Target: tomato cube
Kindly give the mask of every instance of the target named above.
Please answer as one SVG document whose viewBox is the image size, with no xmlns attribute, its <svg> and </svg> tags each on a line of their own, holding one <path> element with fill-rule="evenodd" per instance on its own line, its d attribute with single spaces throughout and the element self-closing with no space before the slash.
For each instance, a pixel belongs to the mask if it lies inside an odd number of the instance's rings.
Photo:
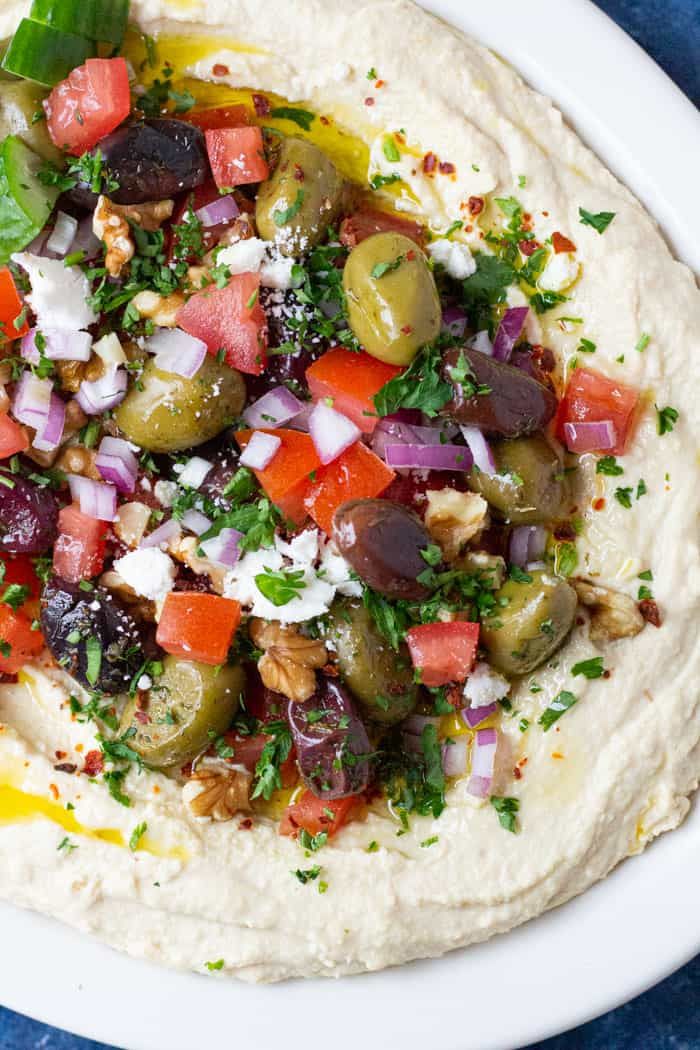
<svg viewBox="0 0 700 1050">
<path fill-rule="evenodd" d="M 17 422 L 10 418 L 7 413 L 0 413 L 0 459 L 8 458 L 15 454 L 26 450 L 29 446 L 29 440 L 25 432 Z"/>
<path fill-rule="evenodd" d="M 266 362 L 267 332 L 266 316 L 259 300 L 260 278 L 258 274 L 243 273 L 232 276 L 225 288 L 207 288 L 191 296 L 178 312 L 176 320 L 179 327 L 206 343 L 209 353 L 216 355 L 220 350 L 224 350 L 224 359 L 229 366 L 245 373 L 258 375 L 264 370 Z"/>
<path fill-rule="evenodd" d="M 409 650 L 414 668 L 421 671 L 421 682 L 428 687 L 435 687 L 458 681 L 463 681 L 472 669 L 477 649 L 480 627 L 478 623 L 455 621 L 456 622 L 423 624 L 410 628 L 406 635 Z"/>
<path fill-rule="evenodd" d="M 53 565 L 56 574 L 71 582 L 76 583 L 95 576 L 101 572 L 103 567 L 108 526 L 103 522 L 87 516 L 76 505 L 72 504 L 60 510 L 58 522 L 59 534 L 54 546 Z"/>
<path fill-rule="evenodd" d="M 29 331 L 29 326 L 25 320 L 19 323 L 23 308 L 23 304 L 18 292 L 11 272 L 8 267 L 1 267 L 0 272 L 0 344 L 5 341 L 20 338 Z"/>
<path fill-rule="evenodd" d="M 301 524 L 307 516 L 304 502 L 312 482 L 310 476 L 322 466 L 310 435 L 301 432 L 283 428 L 263 431 L 279 437 L 282 444 L 266 469 L 254 471 L 258 481 L 269 498 L 282 512 L 289 519 L 296 524 Z M 253 432 L 251 429 L 235 433 L 235 437 L 240 447 L 245 448 Z"/>
<path fill-rule="evenodd" d="M 198 110 L 194 110 L 178 115 L 180 119 L 198 127 L 205 132 L 211 130 L 237 127 L 250 124 L 250 111 L 248 107 L 242 104 L 235 104 L 226 106 L 210 107 Z"/>
<path fill-rule="evenodd" d="M 262 130 L 256 126 L 232 128 L 228 127 L 205 130 L 206 144 L 213 175 L 218 187 L 223 190 L 241 185 L 260 182 L 268 178 L 269 169 L 264 152 Z"/>
<path fill-rule="evenodd" d="M 128 117 L 131 109 L 131 99 L 127 64 L 123 57 L 105 59 L 99 58 L 88 59 L 85 64 L 73 70 L 67 78 L 56 85 L 44 103 L 47 119 L 47 127 L 52 140 L 57 147 L 77 156 L 92 148 L 105 136 L 112 131 Z"/>
<path fill-rule="evenodd" d="M 334 348 L 324 354 L 307 369 L 306 376 L 309 388 L 314 399 L 331 398 L 335 409 L 349 418 L 365 433 L 372 433 L 378 421 L 373 397 L 383 386 L 403 370 L 398 367 L 386 364 L 363 352 L 357 353 L 341 348 Z"/>
<path fill-rule="evenodd" d="M 616 455 L 623 454 L 628 443 L 639 398 L 639 391 L 589 369 L 577 368 L 572 374 L 559 407 L 556 419 L 556 435 L 562 443 L 566 443 L 564 425 L 568 423 L 585 423 L 611 421 L 616 429 L 617 441 L 614 447 L 602 450 Z"/>
<path fill-rule="evenodd" d="M 381 494 L 396 476 L 378 457 L 359 440 L 330 464 L 318 471 L 316 482 L 311 483 L 304 502 L 306 509 L 315 522 L 330 536 L 332 529 L 333 514 L 340 505 L 350 499 L 372 498 Z"/>
<path fill-rule="evenodd" d="M 156 633 L 156 642 L 167 652 L 185 659 L 215 666 L 226 662 L 228 652 L 241 618 L 241 607 L 237 601 L 212 594 L 192 591 L 169 592 L 166 598 Z"/>
<path fill-rule="evenodd" d="M 39 653 L 44 648 L 44 639 L 41 631 L 32 629 L 30 619 L 22 611 L 14 611 L 7 605 L 0 603 L 0 672 L 8 674 L 14 674 L 27 662 Z"/>
<path fill-rule="evenodd" d="M 359 808 L 363 800 L 363 795 L 353 795 L 342 798 L 329 800 L 319 798 L 307 789 L 298 800 L 287 807 L 280 823 L 279 835 L 295 835 L 301 830 L 305 830 L 312 836 L 326 831 L 329 837 L 334 836 Z"/>
</svg>

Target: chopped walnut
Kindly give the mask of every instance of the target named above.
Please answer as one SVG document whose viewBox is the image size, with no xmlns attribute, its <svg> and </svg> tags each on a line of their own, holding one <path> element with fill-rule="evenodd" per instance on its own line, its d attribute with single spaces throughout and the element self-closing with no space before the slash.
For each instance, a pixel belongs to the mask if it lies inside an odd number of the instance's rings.
<svg viewBox="0 0 700 1050">
<path fill-rule="evenodd" d="M 151 508 L 140 502 L 135 501 L 122 504 L 118 509 L 113 528 L 116 535 L 125 545 L 131 548 L 136 548 L 143 537 L 149 522 L 151 514 Z"/>
<path fill-rule="evenodd" d="M 238 812 L 251 810 L 249 794 L 253 775 L 241 770 L 229 768 L 219 762 L 214 765 L 200 765 L 184 785 L 182 789 L 183 800 L 196 818 L 210 818 L 216 821 L 228 821 Z"/>
<path fill-rule="evenodd" d="M 228 569 L 198 555 L 197 550 L 199 543 L 198 539 L 194 537 L 186 537 L 173 540 L 168 546 L 169 553 L 177 560 L 185 564 L 194 572 L 199 575 L 208 575 L 215 591 L 223 595 L 224 582 Z"/>
<path fill-rule="evenodd" d="M 108 272 L 112 277 L 118 277 L 127 263 L 133 258 L 135 251 L 135 246 L 127 219 L 107 197 L 100 195 L 93 217 L 93 231 L 96 237 L 103 241 L 107 249 L 105 257 L 105 265 Z"/>
<path fill-rule="evenodd" d="M 187 279 L 189 285 L 195 289 L 201 289 L 210 281 L 210 271 L 208 267 L 204 266 L 188 266 Z"/>
<path fill-rule="evenodd" d="M 102 377 L 105 371 L 105 364 L 98 355 L 93 354 L 89 361 L 65 360 L 55 361 L 55 367 L 61 389 L 66 392 L 77 393 L 83 380 L 95 381 Z"/>
<path fill-rule="evenodd" d="M 328 658 L 325 645 L 322 641 L 304 636 L 293 626 L 283 626 L 279 623 L 253 618 L 249 624 L 250 636 L 255 646 L 264 652 L 258 663 L 258 670 L 264 685 L 271 690 L 278 692 L 295 702 L 302 702 L 310 698 L 316 688 L 315 669 L 323 668 Z"/>
<path fill-rule="evenodd" d="M 470 492 L 460 492 L 454 489 L 447 488 L 440 490 L 427 492 L 428 507 L 425 513 L 425 523 L 431 536 L 440 546 L 447 561 L 453 561 L 458 555 L 467 542 L 475 538 L 488 524 L 488 504 L 480 495 Z"/>
<path fill-rule="evenodd" d="M 97 453 L 96 449 L 89 449 L 80 445 L 66 446 L 56 461 L 56 466 L 66 473 L 79 475 L 97 481 L 102 481 L 103 479 L 95 464 Z"/>
<path fill-rule="evenodd" d="M 171 217 L 174 209 L 174 200 L 170 199 L 135 204 L 119 205 L 111 201 L 109 203 L 111 212 L 128 220 L 148 232 L 156 232 L 164 222 Z"/>
<path fill-rule="evenodd" d="M 623 593 L 579 579 L 575 579 L 571 581 L 581 603 L 591 610 L 589 633 L 593 642 L 606 642 L 637 635 L 643 629 L 645 622 L 634 600 Z"/>
<path fill-rule="evenodd" d="M 138 312 L 140 316 L 151 320 L 156 326 L 171 328 L 176 326 L 177 313 L 184 304 L 185 298 L 181 292 L 174 292 L 167 296 L 162 296 L 152 291 L 145 290 L 139 293 L 131 300 L 131 304 Z"/>
</svg>

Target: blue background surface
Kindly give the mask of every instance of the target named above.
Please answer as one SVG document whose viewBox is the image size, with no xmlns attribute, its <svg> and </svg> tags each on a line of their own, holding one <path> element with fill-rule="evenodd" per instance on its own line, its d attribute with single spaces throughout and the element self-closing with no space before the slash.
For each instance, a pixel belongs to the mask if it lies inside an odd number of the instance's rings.
<svg viewBox="0 0 700 1050">
<path fill-rule="evenodd" d="M 527 1050 L 700 1050 L 700 955 L 693 962 L 646 994 L 618 1009 L 573 1031 L 532 1046 Z M 700 106 L 700 0 L 598 0 L 598 4 L 646 49 L 696 104 Z M 0 1050 L 103 1050 L 103 1044 L 81 1039 L 0 1008 Z M 557 996 L 556 980 L 552 979 L 552 994 Z M 119 1002 L 117 989 L 115 993 L 115 1004 Z"/>
</svg>

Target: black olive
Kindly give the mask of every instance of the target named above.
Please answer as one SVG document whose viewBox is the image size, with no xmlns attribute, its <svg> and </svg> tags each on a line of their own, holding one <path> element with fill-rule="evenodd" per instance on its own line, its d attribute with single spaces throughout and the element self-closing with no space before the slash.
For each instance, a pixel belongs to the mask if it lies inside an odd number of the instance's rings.
<svg viewBox="0 0 700 1050">
<path fill-rule="evenodd" d="M 84 591 L 80 586 L 53 576 L 44 587 L 41 598 L 41 625 L 47 645 L 57 662 L 85 688 L 109 694 L 125 691 L 144 660 L 139 631 L 133 618 L 110 592 L 100 586 Z"/>
<path fill-rule="evenodd" d="M 119 204 L 136 204 L 173 197 L 202 184 L 210 174 L 204 136 L 200 128 L 170 117 L 146 120 L 120 128 L 102 140 L 99 146 L 107 176 L 117 181 L 120 187 L 109 194 L 111 200 Z"/>
<path fill-rule="evenodd" d="M 297 753 L 299 768 L 306 785 L 318 798 L 335 799 L 358 793 L 365 789 L 369 780 L 369 767 L 368 756 L 371 750 L 366 730 L 347 693 L 334 679 L 321 677 L 316 691 L 306 703 L 289 702 L 288 717 Z"/>
<path fill-rule="evenodd" d="M 0 474 L 0 553 L 41 554 L 48 550 L 56 538 L 59 507 L 55 496 L 48 487 L 39 486 L 30 480 L 1 469 Z"/>
</svg>

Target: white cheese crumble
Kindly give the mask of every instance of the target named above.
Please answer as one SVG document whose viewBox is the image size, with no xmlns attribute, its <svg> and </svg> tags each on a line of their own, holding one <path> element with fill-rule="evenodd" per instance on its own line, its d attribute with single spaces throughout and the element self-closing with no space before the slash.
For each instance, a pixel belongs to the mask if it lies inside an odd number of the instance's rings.
<svg viewBox="0 0 700 1050">
<path fill-rule="evenodd" d="M 138 549 L 127 554 L 114 562 L 114 569 L 131 588 L 138 594 L 154 601 L 162 601 L 173 588 L 177 570 L 173 561 L 165 552 L 156 547 Z"/>
<path fill-rule="evenodd" d="M 165 480 L 158 480 L 155 484 L 153 491 L 156 498 L 162 506 L 168 508 L 172 506 L 177 495 L 178 487 L 176 483 Z"/>
<path fill-rule="evenodd" d="M 116 333 L 112 332 L 104 336 L 94 344 L 92 348 L 95 354 L 99 356 L 106 365 L 119 365 L 126 364 L 127 358 Z"/>
<path fill-rule="evenodd" d="M 452 241 L 445 238 L 433 240 L 428 246 L 428 250 L 432 258 L 444 267 L 447 273 L 456 280 L 463 280 L 476 272 L 476 263 L 468 246 L 457 241 Z"/>
<path fill-rule="evenodd" d="M 487 330 L 481 330 L 467 341 L 467 345 L 473 349 L 489 356 L 493 355 L 493 344 Z"/>
<path fill-rule="evenodd" d="M 274 242 L 266 242 L 259 238 L 251 238 L 240 240 L 221 250 L 217 255 L 217 264 L 225 264 L 233 275 L 247 272 L 260 273 L 261 282 L 263 286 L 279 290 L 286 290 L 292 286 L 292 271 L 295 259 L 282 255 Z"/>
<path fill-rule="evenodd" d="M 37 317 L 37 324 L 40 329 L 77 331 L 87 328 L 99 319 L 86 301 L 91 291 L 89 283 L 79 267 L 65 267 L 62 260 L 51 260 L 25 252 L 12 254 L 12 260 L 26 271 L 29 276 L 32 290 L 26 299 Z"/>
<path fill-rule="evenodd" d="M 469 701 L 470 707 L 476 708 L 488 705 L 505 697 L 510 688 L 510 683 L 502 676 L 492 669 L 487 662 L 477 662 L 473 670 L 466 680 L 463 692 L 464 697 Z"/>
<path fill-rule="evenodd" d="M 577 280 L 580 270 L 580 265 L 571 253 L 559 253 L 551 256 L 538 281 L 538 287 L 547 290 L 561 292 L 567 289 Z"/>
<path fill-rule="evenodd" d="M 177 465 L 173 468 L 178 474 L 178 480 L 180 485 L 195 489 L 199 488 L 212 468 L 213 464 L 202 457 L 197 456 L 193 456 L 185 463 L 178 472 Z"/>
</svg>

